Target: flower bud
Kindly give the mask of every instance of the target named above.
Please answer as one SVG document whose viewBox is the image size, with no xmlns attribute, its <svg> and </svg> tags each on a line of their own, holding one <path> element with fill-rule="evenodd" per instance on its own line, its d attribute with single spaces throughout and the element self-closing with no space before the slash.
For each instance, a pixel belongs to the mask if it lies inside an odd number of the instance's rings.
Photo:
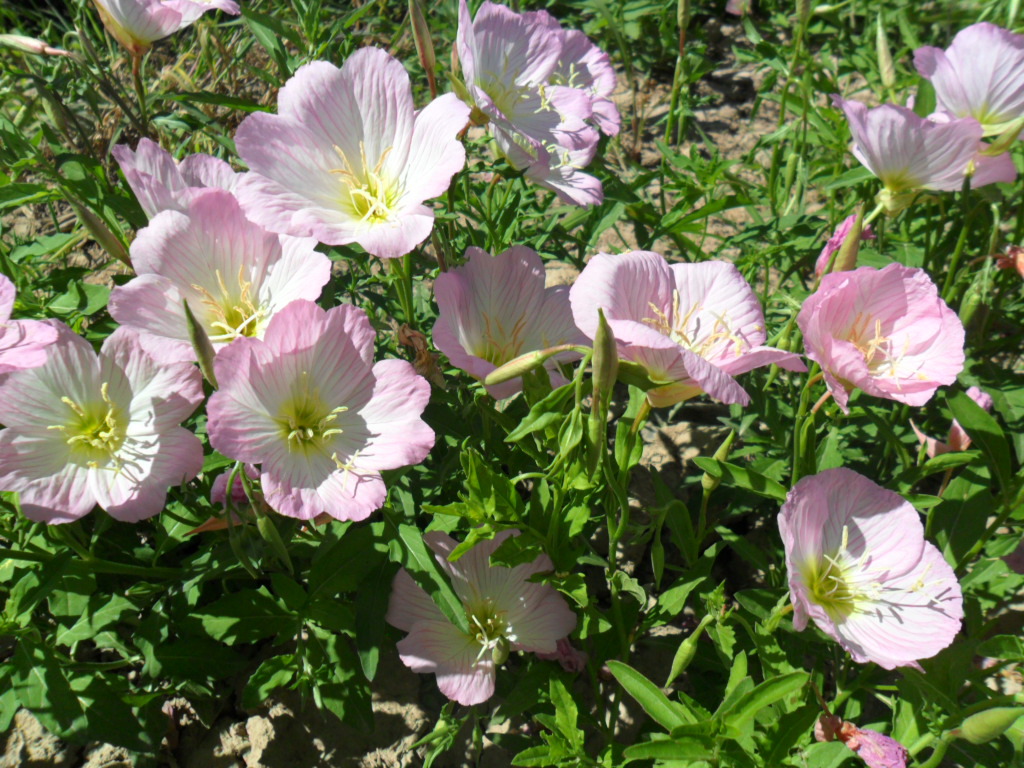
<svg viewBox="0 0 1024 768">
<path fill-rule="evenodd" d="M 493 386 L 522 376 L 540 366 L 550 358 L 567 351 L 578 351 L 579 349 L 576 345 L 564 344 L 558 346 L 527 353 L 516 358 L 495 369 L 483 379 L 483 383 L 487 386 Z"/>
<path fill-rule="evenodd" d="M 97 243 L 113 257 L 130 267 L 132 266 L 128 252 L 121 240 L 116 236 L 110 230 L 98 216 L 90 210 L 82 206 L 72 203 L 73 208 L 81 221 Z"/>
<path fill-rule="evenodd" d="M 509 656 L 510 650 L 510 642 L 505 638 L 501 637 L 496 642 L 492 649 L 491 655 L 493 663 L 499 666 L 505 663 Z"/>
<path fill-rule="evenodd" d="M 721 444 L 712 457 L 717 461 L 724 462 L 728 460 L 729 453 L 736 436 L 735 430 L 731 430 L 724 441 Z M 721 477 L 716 478 L 705 472 L 701 480 L 702 487 L 706 493 L 711 493 L 718 487 L 721 482 Z"/>
<path fill-rule="evenodd" d="M 863 211 L 859 210 L 840 248 L 831 272 L 852 271 L 855 267 L 863 230 Z"/>
<path fill-rule="evenodd" d="M 215 351 L 205 330 L 195 317 L 187 301 L 183 300 L 184 309 L 189 337 L 197 357 L 199 367 L 204 376 L 214 389 L 218 388 L 217 382 L 214 371 L 214 365 Z"/>
<path fill-rule="evenodd" d="M 52 55 L 69 57 L 73 54 L 65 50 L 51 47 L 46 43 L 38 39 L 22 35 L 6 34 L 0 34 L 0 45 L 36 55 Z"/>
<path fill-rule="evenodd" d="M 698 625 L 689 636 L 684 639 L 680 644 L 673 659 L 665 686 L 670 685 L 679 675 L 683 673 L 692 661 L 696 654 L 698 644 L 706 626 L 714 619 L 710 613 L 703 617 Z"/>
<path fill-rule="evenodd" d="M 437 98 L 437 86 L 435 73 L 436 61 L 434 48 L 423 10 L 423 0 L 409 0 L 409 11 L 416 48 L 422 65 L 426 73 L 432 98 Z"/>
<path fill-rule="evenodd" d="M 876 33 L 876 53 L 882 82 L 886 89 L 893 89 L 895 82 L 895 75 L 894 66 L 881 13 L 879 13 L 877 18 Z"/>
<path fill-rule="evenodd" d="M 1024 707 L 995 707 L 974 714 L 966 718 L 960 727 L 951 733 L 974 744 L 982 744 L 997 738 L 1007 731 L 1016 721 L 1024 715 Z"/>
</svg>

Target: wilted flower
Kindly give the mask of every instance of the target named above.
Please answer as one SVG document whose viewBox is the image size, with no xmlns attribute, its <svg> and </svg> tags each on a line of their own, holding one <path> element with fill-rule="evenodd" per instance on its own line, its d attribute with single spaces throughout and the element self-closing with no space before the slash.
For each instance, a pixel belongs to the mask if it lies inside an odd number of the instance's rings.
<svg viewBox="0 0 1024 768">
<path fill-rule="evenodd" d="M 47 348 L 57 341 L 58 333 L 55 327 L 46 322 L 31 320 L 10 320 L 16 297 L 16 288 L 11 280 L 5 275 L 0 274 L 0 374 L 36 367 L 43 364 L 47 358 Z"/>
<path fill-rule="evenodd" d="M 833 96 L 833 103 L 845 112 L 853 138 L 853 153 L 858 160 L 883 182 L 883 200 L 897 208 L 896 195 L 915 190 L 955 191 L 961 189 L 966 175 L 970 174 L 972 189 L 997 182 L 1012 182 L 1016 177 L 1016 167 L 1007 152 L 992 158 L 978 154 L 986 147 L 981 141 L 983 130 L 974 118 L 949 119 L 939 115 L 932 119 L 922 118 L 906 107 L 888 104 L 870 110 L 863 104 Z"/>
<path fill-rule="evenodd" d="M 803 334 L 808 357 L 820 364 L 828 387 L 839 406 L 846 412 L 850 391 L 856 387 L 874 396 L 919 406 L 930 400 L 939 386 L 952 383 L 964 366 L 964 329 L 958 317 L 939 296 L 937 288 L 925 271 L 893 263 L 882 269 L 862 267 L 852 271 L 824 275 L 818 290 L 805 301 L 796 321 Z"/>
<path fill-rule="evenodd" d="M 355 51 L 340 70 L 325 60 L 303 65 L 278 93 L 278 114 L 258 113 L 248 116 L 237 129 L 237 150 L 252 170 L 239 185 L 238 196 L 250 217 L 275 232 L 313 237 L 332 246 L 356 242 L 373 255 L 391 259 L 408 253 L 430 234 L 435 214 L 422 202 L 442 194 L 465 161 L 465 151 L 457 136 L 468 122 L 469 110 L 454 94 L 444 94 L 416 112 L 408 75 L 402 64 L 384 51 L 373 47 Z"/>
<path fill-rule="evenodd" d="M 101 19 L 108 30 L 133 56 L 139 57 L 151 47 L 152 43 L 167 36 L 192 23 L 206 11 L 218 9 L 237 16 L 240 11 L 238 4 L 232 0 L 94 0 Z"/>
<path fill-rule="evenodd" d="M 219 188 L 233 192 L 242 174 L 236 173 L 228 163 L 206 154 L 195 154 L 187 156 L 179 163 L 157 143 L 142 137 L 134 151 L 126 145 L 117 145 L 111 151 L 146 214 L 150 219 L 166 209 L 187 212 L 192 198 L 202 190 L 210 187 Z"/>
<path fill-rule="evenodd" d="M 1024 116 L 1024 36 L 1009 31 L 989 22 L 982 22 L 970 26 L 958 32 L 949 48 L 921 47 L 914 52 L 914 64 L 920 74 L 933 84 L 938 108 L 956 117 L 972 117 L 981 124 L 985 135 L 1001 134 L 1015 120 Z"/>
<path fill-rule="evenodd" d="M 211 188 L 192 198 L 186 213 L 169 210 L 159 214 L 138 235 L 131 247 L 132 262 L 139 276 L 112 291 L 108 311 L 119 323 L 142 332 L 144 345 L 159 359 L 171 361 L 196 360 L 183 304 L 186 300 L 192 313 L 217 350 L 239 337 L 262 337 L 272 316 L 295 299 L 316 300 L 330 277 L 330 260 L 315 250 L 316 240 L 273 234 L 247 219 L 231 193 Z"/>
<path fill-rule="evenodd" d="M 527 352 L 545 349 L 563 344 L 586 344 L 586 338 L 574 324 L 568 298 L 569 289 L 565 286 L 545 288 L 545 270 L 540 257 L 529 247 L 515 246 L 495 257 L 476 247 L 467 248 L 468 263 L 438 276 L 434 288 L 440 313 L 432 331 L 434 343 L 454 365 L 481 380 L 498 367 Z M 521 378 L 488 387 L 491 395 L 497 399 L 509 397 L 523 389 Z M 571 352 L 550 360 L 547 368 L 555 386 L 566 382 L 558 371 L 556 360 L 573 359 Z"/>
<path fill-rule="evenodd" d="M 923 526 L 914 507 L 897 494 L 846 468 L 835 468 L 801 479 L 788 495 L 778 518 L 783 541 L 796 630 L 803 630 L 810 619 L 861 663 L 874 662 L 887 669 L 903 666 L 917 666 L 917 660 L 933 656 L 951 643 L 959 630 L 963 612 L 961 589 L 951 568 L 935 546 L 924 540 Z"/>
<path fill-rule="evenodd" d="M 858 215 L 854 214 L 845 219 L 836 229 L 823 248 L 815 264 L 815 275 L 820 276 L 825 273 L 833 254 L 839 251 L 856 222 Z M 859 240 L 872 240 L 876 237 L 870 225 L 864 225 Z"/>
<path fill-rule="evenodd" d="M 246 465 L 235 474 L 231 489 L 231 501 L 234 506 L 239 506 L 247 503 L 248 499 L 244 485 L 243 474 L 250 480 L 258 480 L 260 476 L 259 468 L 252 465 Z M 233 471 L 229 469 L 218 475 L 211 486 L 210 497 L 211 503 L 227 507 L 228 496 L 227 491 L 229 479 Z"/>
<path fill-rule="evenodd" d="M 577 205 L 592 205 L 604 199 L 600 181 L 580 171 L 593 159 L 600 131 L 611 136 L 619 132 L 619 112 L 610 97 L 617 81 L 609 57 L 579 31 L 562 29 L 558 21 L 544 10 L 518 14 L 501 5 L 485 2 L 472 20 L 466 1 L 461 0 L 457 47 L 469 100 L 492 125 L 498 147 L 514 167 L 525 172 L 527 177 L 552 189 L 565 201 Z"/>
<path fill-rule="evenodd" d="M 296 300 L 272 317 L 262 340 L 243 336 L 217 353 L 215 369 L 220 388 L 208 401 L 208 438 L 215 450 L 238 461 L 261 465 L 260 481 L 266 502 L 283 515 L 309 520 L 324 512 L 339 520 L 362 520 L 384 503 L 386 491 L 379 471 L 415 464 L 425 457 L 434 443 L 434 432 L 419 418 L 430 396 L 430 385 L 404 361 L 391 359 L 373 363 L 375 334 L 363 310 L 344 304 L 326 312 L 310 301 Z"/>
<path fill-rule="evenodd" d="M 576 674 L 581 672 L 586 668 L 587 654 L 575 648 L 567 637 L 557 640 L 556 651 L 552 653 L 536 651 L 536 657 L 546 660 L 558 662 L 565 671 Z"/>
<path fill-rule="evenodd" d="M 54 323 L 59 336 L 43 366 L 11 374 L 0 385 L 0 422 L 7 427 L 0 431 L 0 490 L 19 492 L 21 509 L 29 519 L 51 523 L 65 523 L 80 518 L 98 504 L 116 519 L 133 522 L 158 514 L 164 506 L 167 488 L 193 478 L 202 467 L 202 443 L 190 432 L 179 425 L 203 399 L 199 370 L 190 364 L 159 365 L 143 350 L 136 333 L 121 328 L 106 339 L 98 357 L 89 343 L 62 324 Z"/>
<path fill-rule="evenodd" d="M 920 443 L 925 446 L 926 455 L 931 458 L 943 453 L 967 450 L 971 444 L 971 438 L 962 427 L 954 418 L 946 442 L 941 442 L 922 433 L 912 420 L 911 425 Z M 967 391 L 968 396 L 977 404 L 987 411 L 992 409 L 993 402 L 991 396 L 973 385 Z"/>
<path fill-rule="evenodd" d="M 658 385 L 646 393 L 652 406 L 666 406 L 706 393 L 722 402 L 747 404 L 749 396 L 733 377 L 758 367 L 773 363 L 789 370 L 806 370 L 798 355 L 764 346 L 766 338 L 764 318 L 756 295 L 734 265 L 724 262 L 668 264 L 660 254 L 636 250 L 622 255 L 599 254 L 591 259 L 570 290 L 570 300 L 576 324 L 589 338 L 595 337 L 598 321 L 598 308 L 602 309 L 618 343 L 620 358 L 643 365 L 649 378 Z"/>
<path fill-rule="evenodd" d="M 1022 278 L 1024 278 L 1024 248 L 1014 245 L 1008 248 L 1005 254 L 995 255 L 997 268 L 1002 269 L 1015 269 Z"/>
<path fill-rule="evenodd" d="M 906 768 L 910 757 L 908 751 L 897 741 L 876 731 L 859 728 L 849 721 L 843 721 L 837 715 L 823 715 L 815 725 L 815 740 L 826 742 L 840 740 L 861 758 L 869 768 Z"/>
<path fill-rule="evenodd" d="M 470 629 L 469 635 L 450 622 L 404 569 L 396 575 L 386 617 L 390 624 L 409 633 L 398 645 L 400 659 L 415 673 L 435 673 L 439 688 L 445 696 L 467 706 L 486 701 L 494 692 L 496 666 L 502 664 L 510 651 L 558 653 L 558 642 L 572 632 L 576 625 L 576 617 L 559 594 L 550 586 L 529 581 L 530 576 L 553 569 L 552 561 L 546 555 L 512 568 L 490 565 L 490 556 L 513 532 L 504 530 L 491 540 L 479 542 L 454 563 L 446 560 L 458 544 L 445 533 L 434 531 L 425 534 L 424 539 L 450 577 L 454 590 L 464 605 Z"/>
</svg>

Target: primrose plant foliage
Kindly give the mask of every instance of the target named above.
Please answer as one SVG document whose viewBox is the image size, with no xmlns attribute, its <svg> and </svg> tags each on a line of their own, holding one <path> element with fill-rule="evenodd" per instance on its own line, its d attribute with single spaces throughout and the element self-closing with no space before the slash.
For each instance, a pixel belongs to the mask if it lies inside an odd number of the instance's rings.
<svg viewBox="0 0 1024 768">
<path fill-rule="evenodd" d="M 92 0 L 67 20 L 24 7 L 24 24 L 50 40 L 0 34 L 0 272 L 0 730 L 28 734 L 28 716 L 67 744 L 109 742 L 146 764 L 256 761 L 256 752 L 200 755 L 210 717 L 246 719 L 283 700 L 310 727 L 274 736 L 304 764 L 352 765 L 376 755 L 404 765 L 795 767 L 1019 766 L 1021 711 L 1009 671 L 1022 661 L 1012 608 L 1024 593 L 1024 389 L 1021 385 L 1024 165 L 1024 46 L 1013 2 L 944 3 L 943 25 L 916 26 L 912 4 L 845 3 L 841 11 L 749 1 L 687 3 L 381 0 L 372 3 Z M 2 764 L 28 759 L 13 736 Z M 760 104 L 778 105 L 763 136 Z M 830 95 L 855 82 L 857 100 Z M 760 71 L 757 89 L 732 88 Z M 750 134 L 745 148 L 719 138 Z"/>
</svg>

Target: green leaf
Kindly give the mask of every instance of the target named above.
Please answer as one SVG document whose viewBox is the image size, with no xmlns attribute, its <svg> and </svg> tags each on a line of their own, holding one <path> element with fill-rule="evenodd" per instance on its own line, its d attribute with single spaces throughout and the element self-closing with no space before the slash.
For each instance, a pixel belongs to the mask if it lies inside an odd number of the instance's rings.
<svg viewBox="0 0 1024 768">
<path fill-rule="evenodd" d="M 76 281 L 70 285 L 67 291 L 53 300 L 48 305 L 47 309 L 57 315 L 66 316 L 76 313 L 86 316 L 91 316 L 107 306 L 110 293 L 110 289 L 106 286 Z"/>
<path fill-rule="evenodd" d="M 1024 662 L 1024 639 L 1014 635 L 998 635 L 987 640 L 980 644 L 976 650 L 977 655 L 993 658 L 1008 662 Z"/>
<path fill-rule="evenodd" d="M 741 488 L 762 496 L 780 501 L 785 501 L 787 491 L 780 483 L 754 471 L 726 462 L 719 461 L 709 457 L 697 457 L 693 460 L 700 468 L 714 478 L 723 480 L 728 485 Z"/>
<path fill-rule="evenodd" d="M 267 699 L 273 691 L 290 683 L 298 670 L 294 654 L 283 654 L 266 659 L 253 673 L 242 692 L 242 704 L 247 709 L 255 709 Z"/>
<path fill-rule="evenodd" d="M 398 523 L 390 516 L 385 516 L 395 535 L 391 555 L 392 560 L 401 564 L 420 587 L 424 589 L 445 616 L 464 633 L 469 634 L 469 626 L 465 608 L 458 596 L 452 588 L 434 553 L 424 542 L 422 533 L 414 526 L 403 523 Z"/>
<path fill-rule="evenodd" d="M 12 685 L 23 706 L 32 711 L 49 730 L 64 738 L 75 736 L 87 727 L 86 711 L 70 684 L 53 653 L 45 646 L 34 643 L 27 636 L 20 636 L 13 655 Z"/>
<path fill-rule="evenodd" d="M 619 683 L 638 703 L 653 720 L 667 730 L 687 724 L 687 710 L 673 702 L 652 682 L 633 668 L 619 661 L 612 660 L 607 662 L 608 667 Z"/>
<path fill-rule="evenodd" d="M 70 628 L 59 628 L 54 639 L 57 644 L 68 646 L 80 641 L 91 639 L 98 633 L 126 616 L 132 616 L 137 614 L 137 608 L 130 600 L 118 595 L 93 595 L 89 600 L 89 607 L 81 614 L 79 619 Z"/>
<path fill-rule="evenodd" d="M 714 753 L 714 745 L 711 739 L 696 737 L 686 737 L 674 740 L 664 739 L 634 745 L 626 748 L 623 753 L 628 763 L 637 760 L 669 760 L 692 761 L 706 760 L 712 757 Z"/>
<path fill-rule="evenodd" d="M 797 671 L 773 678 L 760 684 L 737 700 L 730 710 L 723 713 L 724 721 L 727 726 L 738 728 L 744 721 L 754 717 L 761 710 L 791 695 L 805 686 L 810 677 L 807 672 Z"/>
<path fill-rule="evenodd" d="M 1013 485 L 1010 447 L 1004 434 L 995 419 L 962 391 L 951 396 L 947 394 L 947 402 L 954 417 L 971 438 L 973 444 L 979 447 L 993 470 L 1004 495 L 1011 493 Z"/>
<path fill-rule="evenodd" d="M 506 438 L 506 442 L 514 443 L 535 432 L 545 429 L 562 421 L 564 417 L 564 407 L 574 393 L 575 384 L 571 382 L 556 389 L 532 406 L 528 414 Z"/>
<path fill-rule="evenodd" d="M 240 643 L 252 643 L 277 634 L 298 628 L 298 618 L 280 606 L 263 586 L 256 590 L 244 590 L 221 598 L 194 615 L 198 618 L 207 634 L 214 639 L 232 645 Z"/>
</svg>

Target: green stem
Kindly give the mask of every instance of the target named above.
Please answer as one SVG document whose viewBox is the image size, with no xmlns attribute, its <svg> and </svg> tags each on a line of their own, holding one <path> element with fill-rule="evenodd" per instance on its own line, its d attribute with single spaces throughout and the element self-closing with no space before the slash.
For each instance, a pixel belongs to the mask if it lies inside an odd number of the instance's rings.
<svg viewBox="0 0 1024 768">
<path fill-rule="evenodd" d="M 404 320 L 410 327 L 415 327 L 415 317 L 413 309 L 412 276 L 412 270 L 411 253 L 405 256 L 389 260 L 388 263 L 394 277 L 394 282 L 397 298 L 403 314 Z"/>
<path fill-rule="evenodd" d="M 958 562 L 955 569 L 958 576 L 962 574 L 963 570 L 981 551 L 998 529 L 1004 525 L 1012 513 L 1024 503 L 1024 485 L 1022 487 L 1013 501 L 1004 500 L 1003 509 L 993 522 L 971 548 Z"/>
<path fill-rule="evenodd" d="M 925 761 L 919 764 L 919 768 L 937 768 L 941 763 L 950 744 L 951 737 L 944 735 L 937 745 L 936 744 L 930 757 Z"/>
<path fill-rule="evenodd" d="M 132 59 L 132 74 L 133 82 L 139 105 L 140 120 L 144 135 L 149 136 L 149 122 L 147 108 L 147 100 L 145 88 L 142 76 L 143 54 L 135 54 Z"/>
<path fill-rule="evenodd" d="M 70 562 L 68 567 L 80 572 L 100 573 L 136 576 L 143 578 L 172 579 L 179 579 L 182 574 L 181 570 L 173 568 L 136 566 L 109 561 L 91 556 L 81 558 L 80 562 Z M 52 560 L 52 556 L 44 554 L 4 548 L 0 548 L 0 562 L 7 559 L 28 562 L 46 563 Z"/>
<path fill-rule="evenodd" d="M 965 248 L 967 236 L 969 231 L 969 223 L 965 215 L 964 222 L 954 251 L 949 263 L 948 269 L 942 290 L 942 297 L 947 303 L 951 302 L 954 285 L 954 281 L 963 252 Z"/>
</svg>

